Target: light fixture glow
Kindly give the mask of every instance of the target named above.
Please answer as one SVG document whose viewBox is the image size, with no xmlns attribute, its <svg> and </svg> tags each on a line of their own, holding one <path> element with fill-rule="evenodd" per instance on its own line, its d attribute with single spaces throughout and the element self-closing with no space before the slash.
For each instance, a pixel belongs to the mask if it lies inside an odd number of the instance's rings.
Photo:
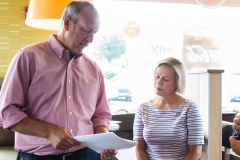
<svg viewBox="0 0 240 160">
<path fill-rule="evenodd" d="M 216 8 L 220 6 L 225 3 L 226 0 L 195 0 L 198 4 L 206 8 L 210 8 L 211 9 Z"/>
<path fill-rule="evenodd" d="M 61 19 L 62 13 L 64 9 L 72 0 L 30 0 L 26 19 L 25 24 L 31 27 L 40 29 L 51 30 L 59 30 L 61 26 Z M 88 0 L 88 1 L 93 3 L 93 0 Z"/>
</svg>

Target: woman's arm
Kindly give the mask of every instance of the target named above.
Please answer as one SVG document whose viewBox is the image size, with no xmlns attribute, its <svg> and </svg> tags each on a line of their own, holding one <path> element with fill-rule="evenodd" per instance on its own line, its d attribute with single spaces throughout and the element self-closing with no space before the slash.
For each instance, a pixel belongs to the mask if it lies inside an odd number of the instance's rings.
<svg viewBox="0 0 240 160">
<path fill-rule="evenodd" d="M 202 146 L 200 145 L 198 146 L 194 145 L 190 145 L 189 147 L 189 151 L 187 155 L 184 159 L 185 160 L 199 160 L 201 156 Z"/>
<path fill-rule="evenodd" d="M 137 144 L 135 149 L 137 160 L 149 160 L 148 156 L 147 155 L 145 149 L 146 151 L 146 144 L 144 140 L 137 140 L 138 143 Z"/>
</svg>

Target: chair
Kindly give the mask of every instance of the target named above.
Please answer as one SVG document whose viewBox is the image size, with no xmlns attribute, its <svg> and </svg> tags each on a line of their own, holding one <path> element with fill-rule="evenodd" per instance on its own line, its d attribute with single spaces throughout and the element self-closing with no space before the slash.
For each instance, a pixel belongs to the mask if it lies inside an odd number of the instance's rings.
<svg viewBox="0 0 240 160">
<path fill-rule="evenodd" d="M 232 127 L 232 123 L 226 121 L 222 121 L 222 146 L 224 147 L 223 160 L 230 160 L 230 156 L 231 146 L 229 141 L 229 137 L 232 136 L 234 131 Z"/>
<path fill-rule="evenodd" d="M 1 126 L 0 129 L 0 147 L 1 147 L 5 146 L 3 147 L 10 146 L 14 146 L 14 132 L 12 131 L 5 131 Z"/>
<path fill-rule="evenodd" d="M 0 156 L 1 154 L 0 159 L 9 160 L 15 160 L 19 159 L 18 154 L 19 153 L 15 150 L 14 149 L 14 132 L 12 131 L 5 131 L 1 126 L 0 128 Z"/>
<path fill-rule="evenodd" d="M 132 140 L 133 138 L 133 125 L 135 114 L 131 113 L 126 113 L 128 114 L 117 114 L 112 116 L 112 121 L 120 121 L 119 126 L 120 126 L 118 130 L 115 131 L 115 134 L 122 138 Z"/>
</svg>

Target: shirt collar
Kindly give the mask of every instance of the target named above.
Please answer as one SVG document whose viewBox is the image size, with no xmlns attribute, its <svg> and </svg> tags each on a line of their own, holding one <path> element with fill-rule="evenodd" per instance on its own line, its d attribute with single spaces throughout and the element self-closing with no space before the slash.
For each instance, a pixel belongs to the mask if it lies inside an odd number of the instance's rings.
<svg viewBox="0 0 240 160">
<path fill-rule="evenodd" d="M 56 38 L 56 34 L 52 34 L 49 39 L 50 40 L 48 40 L 51 47 L 57 56 L 60 58 L 62 57 L 64 53 L 68 53 L 71 51 L 68 49 L 64 48 L 64 47 Z"/>
<path fill-rule="evenodd" d="M 57 40 L 56 36 L 57 36 L 56 34 L 52 34 L 49 39 L 50 40 L 48 40 L 51 47 L 56 54 L 59 58 L 63 58 L 62 57 L 64 53 L 69 55 L 70 51 L 69 49 L 64 48 L 64 46 Z M 82 53 L 78 54 L 77 53 L 77 57 L 76 55 L 75 58 L 83 56 L 82 55 Z"/>
</svg>

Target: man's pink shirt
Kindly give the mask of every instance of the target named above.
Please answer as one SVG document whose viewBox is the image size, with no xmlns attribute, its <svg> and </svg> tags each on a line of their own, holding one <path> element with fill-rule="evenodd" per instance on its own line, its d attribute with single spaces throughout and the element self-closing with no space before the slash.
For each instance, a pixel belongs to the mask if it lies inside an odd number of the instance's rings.
<svg viewBox="0 0 240 160">
<path fill-rule="evenodd" d="M 8 129 L 28 116 L 36 120 L 43 121 L 69 130 L 73 136 L 87 135 L 94 133 L 94 127 L 102 125 L 109 129 L 111 115 L 104 87 L 104 77 L 98 65 L 84 54 L 77 54 L 74 58 L 70 60 L 69 50 L 64 48 L 55 37 L 57 35 L 51 35 L 48 41 L 43 42 L 28 46 L 18 51 L 12 61 L 6 74 L 0 94 L 0 106 L 1 110 L 0 119 L 0 124 L 4 129 Z M 59 154 L 67 152 L 72 152 L 85 146 L 80 146 L 74 147 L 70 150 L 64 151 L 57 150 L 53 148 L 47 139 L 15 133 L 15 150 L 42 155 Z"/>
</svg>

